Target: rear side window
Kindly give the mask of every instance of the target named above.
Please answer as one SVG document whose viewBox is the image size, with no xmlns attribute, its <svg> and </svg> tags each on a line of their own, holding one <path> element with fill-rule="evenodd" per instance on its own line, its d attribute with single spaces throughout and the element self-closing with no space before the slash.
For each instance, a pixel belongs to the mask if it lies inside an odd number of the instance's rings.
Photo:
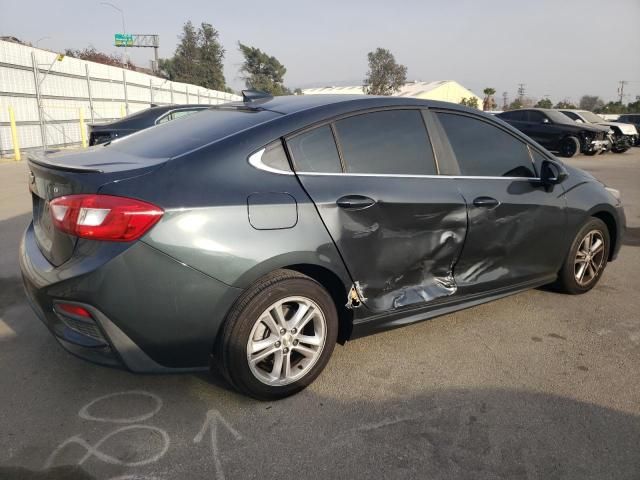
<svg viewBox="0 0 640 480">
<path fill-rule="evenodd" d="M 520 121 L 525 121 L 527 120 L 526 116 L 526 112 L 516 111 L 508 111 L 510 112 L 505 112 L 499 115 L 497 115 L 501 118 L 509 120 Z"/>
<path fill-rule="evenodd" d="M 340 160 L 337 149 L 331 129 L 329 125 L 325 125 L 292 137 L 288 142 L 290 150 L 296 169 L 301 172 L 341 173 L 342 171 Z"/>
<path fill-rule="evenodd" d="M 249 112 L 237 109 L 212 108 L 203 110 L 199 115 L 189 115 L 177 122 L 166 122 L 114 141 L 108 148 L 131 155 L 146 158 L 169 158 L 186 153 L 278 117 L 280 114 L 268 111 Z"/>
<path fill-rule="evenodd" d="M 290 171 L 290 168 L 288 160 L 281 141 L 277 140 L 266 146 L 261 158 L 261 162 L 267 166 L 279 170 L 286 171 Z"/>
<path fill-rule="evenodd" d="M 514 177 L 535 177 L 532 161 L 526 144 L 499 128 L 481 120 L 462 115 L 439 112 L 437 116 L 445 131 L 460 166 L 462 175 L 469 176 Z"/>
<path fill-rule="evenodd" d="M 157 123 L 164 123 L 185 116 L 201 111 L 203 109 L 192 109 L 190 110 L 176 110 L 169 113 L 157 120 Z"/>
<path fill-rule="evenodd" d="M 336 132 L 347 173 L 418 175 L 436 175 L 436 169 L 432 150 L 420 110 L 388 110 L 352 116 L 335 122 Z"/>
</svg>

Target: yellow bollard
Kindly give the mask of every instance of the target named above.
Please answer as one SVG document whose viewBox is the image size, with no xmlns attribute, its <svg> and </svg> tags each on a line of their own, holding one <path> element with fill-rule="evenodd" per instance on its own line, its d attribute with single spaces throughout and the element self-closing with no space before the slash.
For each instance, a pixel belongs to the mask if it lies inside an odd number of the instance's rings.
<svg viewBox="0 0 640 480">
<path fill-rule="evenodd" d="M 121 117 L 125 117 L 126 116 L 126 112 L 125 105 L 123 104 L 121 104 Z"/>
<path fill-rule="evenodd" d="M 8 108 L 12 138 L 15 157 L 16 162 L 21 160 L 21 154 L 18 141 L 17 130 L 15 120 L 14 110 L 11 105 Z"/>
<path fill-rule="evenodd" d="M 80 133 L 81 132 L 82 147 L 85 148 L 87 147 L 87 140 L 86 129 L 84 119 L 84 113 L 82 108 L 80 108 L 79 111 Z"/>
</svg>

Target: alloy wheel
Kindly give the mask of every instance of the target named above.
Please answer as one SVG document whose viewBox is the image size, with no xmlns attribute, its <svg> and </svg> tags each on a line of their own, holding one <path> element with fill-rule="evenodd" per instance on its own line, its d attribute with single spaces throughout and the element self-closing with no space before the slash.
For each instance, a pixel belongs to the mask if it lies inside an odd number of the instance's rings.
<svg viewBox="0 0 640 480">
<path fill-rule="evenodd" d="M 326 341 L 327 327 L 325 316 L 319 306 L 309 298 L 298 296 L 292 296 L 277 301 L 267 308 L 258 318 L 252 328 L 247 345 L 247 360 L 252 374 L 262 383 L 272 386 L 283 386 L 294 382 L 305 376 L 317 362 L 321 355 Z"/>
<path fill-rule="evenodd" d="M 591 230 L 585 236 L 580 243 L 576 255 L 574 263 L 574 274 L 577 283 L 583 287 L 588 285 L 596 279 L 604 263 L 605 242 L 603 234 L 598 230 Z"/>
</svg>

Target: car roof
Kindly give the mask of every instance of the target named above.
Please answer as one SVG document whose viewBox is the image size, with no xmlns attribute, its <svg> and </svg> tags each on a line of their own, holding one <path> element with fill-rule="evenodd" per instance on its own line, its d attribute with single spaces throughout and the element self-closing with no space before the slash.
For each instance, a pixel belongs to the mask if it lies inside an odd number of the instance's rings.
<svg viewBox="0 0 640 480">
<path fill-rule="evenodd" d="M 320 94 L 316 95 L 293 95 L 270 97 L 249 102 L 234 102 L 218 105 L 213 107 L 231 107 L 268 110 L 286 115 L 316 108 L 335 106 L 342 109 L 346 104 L 350 104 L 354 109 L 379 106 L 395 106 L 414 105 L 434 108 L 438 107 L 463 111 L 472 111 L 476 113 L 482 113 L 482 111 L 453 103 L 407 97 L 364 95 L 345 95 Z"/>
</svg>

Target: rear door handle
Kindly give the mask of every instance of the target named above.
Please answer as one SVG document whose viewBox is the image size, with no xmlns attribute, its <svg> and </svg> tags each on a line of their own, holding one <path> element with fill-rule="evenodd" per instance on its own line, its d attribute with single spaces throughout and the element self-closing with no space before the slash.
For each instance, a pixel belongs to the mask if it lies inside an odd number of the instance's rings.
<svg viewBox="0 0 640 480">
<path fill-rule="evenodd" d="M 480 196 L 473 200 L 473 205 L 480 208 L 487 208 L 491 209 L 495 208 L 501 204 L 497 199 L 491 197 L 485 196 Z"/>
<path fill-rule="evenodd" d="M 374 205 L 376 201 L 368 197 L 359 195 L 347 195 L 338 199 L 336 203 L 340 208 L 352 210 L 362 210 L 370 207 Z"/>
</svg>

